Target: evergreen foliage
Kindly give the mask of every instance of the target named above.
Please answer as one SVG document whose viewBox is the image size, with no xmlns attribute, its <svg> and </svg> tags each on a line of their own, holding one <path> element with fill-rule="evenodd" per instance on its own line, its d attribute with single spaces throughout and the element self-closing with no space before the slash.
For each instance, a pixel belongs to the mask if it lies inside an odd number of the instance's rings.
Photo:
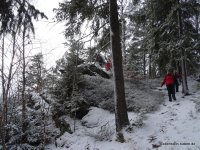
<svg viewBox="0 0 200 150">
<path fill-rule="evenodd" d="M 153 66 L 157 66 L 157 70 L 162 74 L 166 72 L 167 66 L 170 62 L 173 67 L 177 68 L 177 64 L 180 63 L 181 48 L 185 49 L 187 58 L 187 64 L 193 64 L 192 69 L 190 66 L 191 72 L 195 71 L 196 67 L 199 63 L 199 60 L 190 57 L 194 54 L 199 53 L 199 46 L 198 42 L 199 37 L 199 33 L 194 23 L 195 21 L 195 17 L 198 13 L 199 9 L 199 1 L 182 1 L 178 6 L 175 0 L 166 1 L 158 0 L 152 0 L 143 2 L 143 7 L 136 11 L 130 15 L 131 22 L 129 23 L 135 26 L 135 28 L 132 28 L 132 33 L 134 33 L 133 48 L 129 52 L 136 54 L 134 50 L 138 48 L 142 51 L 147 50 L 148 55 L 152 56 L 152 60 Z M 179 29 L 177 13 L 179 7 L 182 11 L 183 25 L 184 31 L 184 35 L 179 38 Z M 195 63 L 194 60 L 198 60 Z M 142 38 L 141 35 L 141 30 L 142 32 Z"/>
<path fill-rule="evenodd" d="M 98 35 L 98 31 L 107 23 L 108 23 L 108 15 L 109 9 L 108 4 L 106 0 L 99 1 L 95 0 L 90 1 L 88 0 L 72 0 L 70 1 L 63 1 L 65 2 L 59 4 L 59 8 L 57 9 L 55 9 L 56 15 L 58 21 L 62 21 L 65 20 L 66 22 L 66 27 L 65 34 L 66 38 L 68 38 L 80 32 L 81 26 L 85 23 L 83 22 L 88 21 L 92 20 L 92 25 L 91 25 L 93 33 L 93 34 L 97 36 Z"/>
<path fill-rule="evenodd" d="M 82 48 L 82 47 L 81 43 L 80 43 L 73 41 L 72 40 L 71 47 L 69 50 L 71 52 L 65 54 L 61 59 L 56 62 L 57 64 L 55 70 L 56 72 L 60 72 L 59 79 L 59 80 L 56 87 L 54 92 L 56 96 L 60 99 L 66 99 L 71 98 L 73 90 L 77 90 L 78 84 L 81 80 L 80 75 L 80 73 L 77 66 L 84 62 L 83 61 L 79 56 L 79 52 Z"/>
<path fill-rule="evenodd" d="M 41 12 L 32 5 L 29 1 L 29 0 L 8 0 L 1 0 L 0 5 L 0 25 L 1 27 L 0 34 L 7 32 L 9 32 L 13 31 L 13 28 L 18 29 L 16 28 L 21 28 L 22 24 L 25 23 L 27 24 L 34 34 L 34 26 L 32 20 L 33 17 L 36 21 L 39 17 L 44 18 L 48 19 L 47 18 L 46 15 L 42 12 Z"/>
<path fill-rule="evenodd" d="M 46 70 L 44 67 L 43 54 L 41 53 L 39 53 L 35 55 L 30 59 L 30 63 L 29 63 L 26 75 L 26 78 L 27 82 L 26 82 L 28 87 L 32 87 L 33 88 L 38 92 L 45 86 L 45 75 L 47 71 Z"/>
<path fill-rule="evenodd" d="M 67 0 L 59 4 L 59 8 L 53 9 L 56 13 L 56 17 L 59 22 L 61 22 L 65 21 L 65 35 L 66 39 L 70 39 L 72 36 L 75 37 L 80 34 L 83 33 L 81 37 L 79 37 L 80 39 L 81 40 L 87 43 L 93 41 L 91 40 L 95 40 L 95 44 L 91 47 L 90 45 L 89 51 L 90 51 L 88 54 L 92 54 L 89 57 L 94 57 L 93 53 L 99 53 L 104 50 L 108 51 L 109 43 L 110 42 L 109 37 L 109 25 L 108 27 L 109 21 L 109 8 L 108 1 L 106 0 L 96 1 L 98 0 L 73 0 L 67 1 Z M 94 52 L 90 52 L 93 50 L 94 50 Z M 91 60 L 90 58 L 88 59 Z"/>
<path fill-rule="evenodd" d="M 15 109 L 16 111 L 12 114 L 11 114 L 13 119 L 6 125 L 4 129 L 7 131 L 6 143 L 6 147 L 9 149 L 16 149 L 16 148 L 21 150 L 24 149 L 44 149 L 45 144 L 52 142 L 53 138 L 59 134 L 59 131 L 51 129 L 54 128 L 54 123 L 53 123 L 51 118 L 50 107 L 37 93 L 33 92 L 29 94 L 29 97 L 27 107 L 28 108 L 27 113 L 26 112 L 27 117 L 25 121 L 26 125 L 26 130 L 23 134 L 21 124 L 21 118 L 20 109 Z M 21 107 L 19 104 L 15 107 Z"/>
</svg>

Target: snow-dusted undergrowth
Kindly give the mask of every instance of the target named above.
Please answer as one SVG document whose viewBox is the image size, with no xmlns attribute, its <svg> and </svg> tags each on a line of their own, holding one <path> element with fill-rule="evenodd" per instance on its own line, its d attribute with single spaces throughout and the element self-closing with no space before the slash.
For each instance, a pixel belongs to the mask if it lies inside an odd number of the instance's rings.
<svg viewBox="0 0 200 150">
<path fill-rule="evenodd" d="M 147 81 L 143 81 L 143 82 L 135 80 L 126 80 L 125 83 L 125 92 L 127 103 L 128 112 L 129 111 L 139 112 L 141 109 L 145 109 L 148 113 L 149 112 L 156 110 L 158 105 L 162 103 L 163 101 L 163 96 L 161 93 L 153 91 L 153 87 L 154 89 L 156 85 L 157 86 L 158 82 L 154 82 L 154 85 L 150 83 Z M 90 105 L 102 108 L 111 111 L 109 112 L 114 112 L 114 108 L 113 87 L 113 83 L 112 79 L 105 79 L 98 76 L 84 76 L 85 82 L 83 83 L 81 93 L 83 97 Z"/>
</svg>

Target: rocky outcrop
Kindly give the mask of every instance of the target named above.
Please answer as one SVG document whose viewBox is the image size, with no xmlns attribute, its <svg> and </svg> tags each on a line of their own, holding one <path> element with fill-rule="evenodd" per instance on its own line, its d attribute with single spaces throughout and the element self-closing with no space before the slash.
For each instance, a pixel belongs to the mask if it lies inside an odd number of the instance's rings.
<svg viewBox="0 0 200 150">
<path fill-rule="evenodd" d="M 101 68 L 96 66 L 95 64 L 81 64 L 83 65 L 79 65 L 78 68 L 82 74 L 91 76 L 95 76 L 98 75 L 104 78 L 109 79 L 110 79 L 110 75 Z"/>
</svg>

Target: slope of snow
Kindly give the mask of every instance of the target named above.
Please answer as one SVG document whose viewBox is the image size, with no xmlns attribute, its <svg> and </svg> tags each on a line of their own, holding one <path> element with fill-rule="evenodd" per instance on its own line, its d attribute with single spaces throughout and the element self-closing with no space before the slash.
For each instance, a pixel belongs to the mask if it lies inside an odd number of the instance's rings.
<svg viewBox="0 0 200 150">
<path fill-rule="evenodd" d="M 200 149 L 200 113 L 196 111 L 194 100 L 200 100 L 200 93 L 182 98 L 181 92 L 176 94 L 177 100 L 176 102 L 168 102 L 166 95 L 166 100 L 165 104 L 161 106 L 159 111 L 147 115 L 147 119 L 144 123 L 144 127 L 136 130 L 133 134 L 132 140 L 136 142 L 136 147 L 141 150 L 155 147 L 159 147 L 160 150 L 175 150 Z"/>
<path fill-rule="evenodd" d="M 115 118 L 114 114 L 99 108 L 92 107 L 89 113 L 80 121 L 75 121 L 75 132 L 72 134 L 66 133 L 57 139 L 56 142 L 57 148 L 54 144 L 46 146 L 46 149 L 53 150 L 64 150 L 68 149 L 73 150 L 149 150 L 153 149 L 166 150 L 200 150 L 200 112 L 196 111 L 196 105 L 200 100 L 200 91 L 195 90 L 197 86 L 198 82 L 197 82 L 189 78 L 189 87 L 191 95 L 183 97 L 180 91 L 177 95 L 176 93 L 177 101 L 169 102 L 166 90 L 164 86 L 161 90 L 165 95 L 165 101 L 158 110 L 152 113 L 144 114 L 139 114 L 130 112 L 128 113 L 130 122 L 131 125 L 124 132 L 125 143 L 120 143 L 115 141 Z M 71 125 L 73 129 L 73 123 Z M 68 121 L 73 122 L 73 120 Z M 141 123 L 136 123 L 139 121 Z"/>
</svg>

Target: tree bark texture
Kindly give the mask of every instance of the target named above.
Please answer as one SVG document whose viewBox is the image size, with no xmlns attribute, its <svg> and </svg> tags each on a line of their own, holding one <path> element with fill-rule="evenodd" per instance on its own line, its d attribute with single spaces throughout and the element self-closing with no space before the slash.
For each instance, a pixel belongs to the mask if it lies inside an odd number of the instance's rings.
<svg viewBox="0 0 200 150">
<path fill-rule="evenodd" d="M 143 55 L 143 74 L 145 77 L 146 73 L 146 54 L 144 50 Z"/>
<path fill-rule="evenodd" d="M 189 93 L 189 91 L 187 83 L 187 77 L 186 64 L 185 60 L 186 54 L 185 56 L 185 51 L 184 49 L 180 47 L 181 49 L 181 62 L 182 78 L 182 92 L 184 95 L 188 95 Z M 182 20 L 182 16 L 181 18 L 182 12 L 180 8 L 178 10 L 178 16 L 179 32 L 179 37 L 180 39 L 183 34 L 183 29 Z M 180 4 L 179 0 L 177 0 L 177 4 L 179 5 Z"/>
<path fill-rule="evenodd" d="M 22 48 L 22 66 L 23 64 L 22 69 L 23 67 L 22 72 L 22 78 L 23 76 L 22 81 L 23 79 L 22 84 L 22 132 L 25 133 L 26 129 L 26 122 L 25 124 L 26 116 L 26 101 L 25 94 L 26 78 L 25 74 L 26 68 L 25 53 L 25 40 L 26 30 L 26 26 L 24 22 L 23 36 L 22 39 L 23 37 L 22 45 L 23 43 Z"/>
<path fill-rule="evenodd" d="M 5 49 L 4 50 L 5 44 L 4 46 L 5 42 L 4 44 L 5 40 L 5 36 L 3 32 L 2 39 L 2 54 L 1 58 L 2 60 L 1 64 L 2 62 L 1 66 L 2 64 L 1 69 L 1 73 L 2 87 L 2 91 L 3 107 L 3 112 L 1 113 L 0 122 L 0 129 L 1 137 L 3 148 L 3 150 L 7 149 L 6 148 L 5 141 L 5 129 L 4 131 L 5 121 L 6 114 L 5 109 L 6 101 L 5 92 L 6 94 L 5 84 L 4 69 L 4 65 L 5 65 L 4 63 Z"/>
<path fill-rule="evenodd" d="M 110 10 L 110 27 L 111 43 L 112 55 L 113 71 L 114 89 L 115 109 L 116 130 L 118 132 L 120 132 L 122 128 L 129 124 L 126 102 L 125 98 L 124 83 L 123 71 L 122 60 L 122 54 L 120 38 L 119 31 L 119 23 L 117 7 L 117 1 L 115 0 L 110 0 L 109 6 Z"/>
</svg>

